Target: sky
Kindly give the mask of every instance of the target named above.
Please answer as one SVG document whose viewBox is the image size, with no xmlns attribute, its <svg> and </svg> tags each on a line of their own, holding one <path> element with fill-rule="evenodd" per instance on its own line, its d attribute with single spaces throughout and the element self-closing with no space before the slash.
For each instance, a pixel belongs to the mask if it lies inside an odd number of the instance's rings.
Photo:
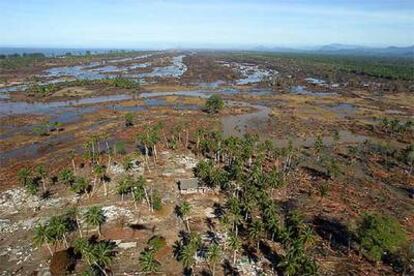
<svg viewBox="0 0 414 276">
<path fill-rule="evenodd" d="M 297 1 L 281 0 L 202 0 L 88 0 L 0 0 L 0 46 L 7 47 L 83 47 L 106 48 L 161 48 L 192 47 L 221 48 L 266 46 L 293 47 L 311 47 L 333 43 L 380 47 L 387 46 L 408 46 L 414 44 L 414 0 L 301 0 Z"/>
</svg>

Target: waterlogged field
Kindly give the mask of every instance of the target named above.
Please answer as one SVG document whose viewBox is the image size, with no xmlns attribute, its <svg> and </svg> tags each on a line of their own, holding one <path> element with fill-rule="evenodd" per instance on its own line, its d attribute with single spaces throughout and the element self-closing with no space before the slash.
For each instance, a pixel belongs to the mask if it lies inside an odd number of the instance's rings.
<svg viewBox="0 0 414 276">
<path fill-rule="evenodd" d="M 0 58 L 0 275 L 12 275 L 82 273 L 87 271 L 99 275 L 130 275 L 140 272 L 158 272 L 164 275 L 176 275 L 190 271 L 197 275 L 343 275 L 397 275 L 413 273 L 414 241 L 414 89 L 412 60 L 254 53 L 152 51 L 54 57 L 33 56 Z"/>
</svg>

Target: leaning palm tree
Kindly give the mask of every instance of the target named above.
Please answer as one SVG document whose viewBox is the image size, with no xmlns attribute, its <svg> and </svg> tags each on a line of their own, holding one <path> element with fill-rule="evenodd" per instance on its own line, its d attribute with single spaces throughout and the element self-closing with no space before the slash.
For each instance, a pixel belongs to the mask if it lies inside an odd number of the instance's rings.
<svg viewBox="0 0 414 276">
<path fill-rule="evenodd" d="M 207 253 L 207 258 L 209 265 L 211 269 L 212 275 L 213 276 L 215 275 L 215 269 L 216 263 L 220 261 L 221 253 L 220 246 L 216 243 L 212 243 L 209 247 Z"/>
<path fill-rule="evenodd" d="M 94 206 L 92 207 L 91 207 L 85 212 L 84 217 L 85 222 L 89 225 L 87 226 L 92 226 L 97 227 L 97 231 L 99 236 L 102 236 L 101 231 L 101 225 L 105 222 L 106 218 L 104 212 L 102 208 L 98 206 Z"/>
<path fill-rule="evenodd" d="M 98 269 L 102 274 L 107 275 L 106 269 L 112 261 L 114 254 L 115 244 L 105 241 L 94 243 L 91 242 L 85 238 L 80 238 L 74 241 L 74 248 L 75 252 L 80 253 L 82 257 L 92 269 Z"/>
<path fill-rule="evenodd" d="M 191 232 L 188 221 L 188 216 L 191 210 L 191 206 L 188 202 L 184 201 L 178 206 L 176 214 L 182 219 L 186 226 L 187 230 L 187 231 Z"/>
<path fill-rule="evenodd" d="M 52 257 L 53 253 L 53 252 L 50 245 L 50 242 L 52 242 L 52 238 L 50 236 L 46 225 L 38 224 L 34 229 L 34 235 L 33 240 L 35 245 L 37 246 L 41 246 L 45 243 Z"/>
<path fill-rule="evenodd" d="M 160 262 L 155 259 L 155 251 L 153 250 L 149 250 L 148 248 L 146 249 L 140 253 L 139 260 L 139 265 L 144 273 L 154 273 L 159 271 L 161 265 Z"/>
<path fill-rule="evenodd" d="M 115 245 L 112 243 L 104 241 L 105 242 L 100 242 L 94 245 L 93 248 L 93 257 L 92 262 L 105 276 L 108 275 L 106 271 L 106 269 L 111 263 L 114 256 L 114 251 Z"/>
</svg>

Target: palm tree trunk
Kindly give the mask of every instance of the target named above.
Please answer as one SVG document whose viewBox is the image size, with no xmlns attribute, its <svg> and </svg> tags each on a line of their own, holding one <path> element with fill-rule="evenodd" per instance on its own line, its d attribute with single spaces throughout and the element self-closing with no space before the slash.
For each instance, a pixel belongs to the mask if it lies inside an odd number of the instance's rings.
<svg viewBox="0 0 414 276">
<path fill-rule="evenodd" d="M 196 145 L 197 153 L 199 150 L 200 138 L 201 137 L 197 136 L 197 140 Z"/>
<path fill-rule="evenodd" d="M 108 275 L 106 272 L 98 263 L 94 262 L 94 263 L 105 276 L 109 276 Z"/>
<path fill-rule="evenodd" d="M 191 233 L 191 230 L 189 225 L 188 218 L 186 218 L 185 221 L 186 227 L 188 232 Z"/>
<path fill-rule="evenodd" d="M 111 166 L 111 155 L 109 154 L 108 156 L 107 169 L 106 168 L 107 172 L 108 172 Z"/>
<path fill-rule="evenodd" d="M 108 196 L 107 185 L 106 181 L 104 181 L 104 192 L 106 198 Z"/>
<path fill-rule="evenodd" d="M 98 225 L 97 230 L 99 238 L 100 237 L 102 236 L 101 229 L 101 225 Z"/>
<path fill-rule="evenodd" d="M 235 265 L 236 264 L 237 250 L 235 250 L 233 254 L 233 265 Z"/>
<path fill-rule="evenodd" d="M 79 220 L 79 218 L 77 217 L 75 218 L 76 222 L 80 237 L 82 238 L 83 236 L 81 226 Z"/>
<path fill-rule="evenodd" d="M 46 182 L 44 178 L 42 176 L 42 187 L 44 192 L 46 192 Z"/>
<path fill-rule="evenodd" d="M 76 167 L 74 158 L 71 159 L 73 160 L 71 160 L 74 173 L 76 173 Z"/>
<path fill-rule="evenodd" d="M 96 189 L 97 180 L 97 176 L 95 176 L 94 179 L 93 184 L 93 188 L 92 192 L 95 193 Z"/>
<path fill-rule="evenodd" d="M 155 144 L 152 148 L 153 161 L 155 168 L 156 166 L 156 157 L 154 151 L 155 153 Z"/>
<path fill-rule="evenodd" d="M 153 148 L 153 152 L 155 159 L 158 159 L 158 155 L 156 145 L 154 144 Z"/>
<path fill-rule="evenodd" d="M 53 256 L 53 252 L 49 244 L 50 243 L 46 243 L 46 245 L 48 249 L 48 251 L 49 251 L 51 256 Z"/>
<path fill-rule="evenodd" d="M 70 247 L 68 245 L 68 243 L 66 237 L 66 236 L 67 235 L 63 234 L 63 240 L 66 248 Z"/>
<path fill-rule="evenodd" d="M 94 142 L 92 142 L 92 161 L 94 164 L 95 160 L 95 149 Z"/>
<path fill-rule="evenodd" d="M 146 199 L 149 210 L 151 210 L 150 207 L 150 203 L 147 191 L 145 187 L 144 188 L 145 199 Z"/>
<path fill-rule="evenodd" d="M 148 171 L 151 172 L 150 170 L 149 163 L 149 152 L 148 147 L 147 145 L 143 146 L 145 147 L 145 159 Z"/>
</svg>

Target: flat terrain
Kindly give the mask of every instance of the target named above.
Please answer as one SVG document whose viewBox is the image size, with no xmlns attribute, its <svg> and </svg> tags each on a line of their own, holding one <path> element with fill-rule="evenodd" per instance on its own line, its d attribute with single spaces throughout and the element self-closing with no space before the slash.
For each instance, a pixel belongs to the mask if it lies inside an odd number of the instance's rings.
<svg viewBox="0 0 414 276">
<path fill-rule="evenodd" d="M 314 264 L 318 268 L 308 274 L 335 275 L 397 275 L 414 272 L 414 248 L 409 248 L 414 239 L 414 85 L 412 61 L 366 60 L 361 63 L 351 58 L 317 57 L 255 53 L 189 52 L 138 52 L 52 58 L 10 58 L 0 61 L 0 275 L 36 275 L 49 271 L 60 276 L 67 271 L 77 274 L 93 266 L 100 274 L 131 275 L 144 270 L 139 259 L 151 236 L 163 236 L 165 245 L 154 253 L 162 275 L 180 275 L 184 269 L 198 275 L 210 275 L 213 270 L 204 249 L 217 241 L 222 251 L 213 271 L 218 275 L 305 275 L 305 265 Z M 393 218 L 405 233 L 405 243 L 377 261 L 363 244 L 358 228 L 366 213 Z M 34 243 L 36 225 L 46 224 L 51 217 L 64 215 L 75 206 L 81 218 L 92 205 L 101 207 L 105 217 L 100 234 L 84 220 L 65 235 L 65 240 Z M 85 254 L 70 253 L 81 232 L 84 237 L 94 237 L 99 241 L 116 242 L 110 262 L 100 263 L 101 269 L 85 260 Z M 309 229 L 311 239 L 303 241 L 303 256 L 298 269 L 290 274 L 284 263 L 293 244 L 296 228 Z M 187 266 L 175 252 L 177 241 L 185 248 L 188 233 L 201 235 L 202 243 Z M 122 192 L 120 187 L 127 176 L 136 179 L 142 175 L 146 181 L 146 198 L 134 202 L 133 192 Z M 196 177 L 205 192 L 180 193 L 178 180 Z M 73 173 L 74 178 L 84 178 L 91 186 L 84 191 L 73 191 L 74 180 L 65 182 L 62 172 L 66 169 Z M 37 176 L 38 190 L 30 194 L 20 172 L 25 167 Z M 209 159 L 220 177 L 205 180 L 197 164 Z M 278 218 L 278 230 L 266 228 L 265 204 L 273 206 Z M 224 107 L 216 113 L 207 112 L 206 103 L 213 94 L 224 100 Z M 236 249 L 228 240 L 235 231 L 242 245 Z M 176 210 L 185 202 L 190 203 L 191 209 L 185 216 Z M 281 183 L 272 187 L 270 177 L 275 170 Z M 300 222 L 291 227 L 292 214 L 300 214 Z M 237 212 L 232 209 L 234 198 L 241 202 Z M 37 175 L 39 165 L 43 166 L 47 173 Z M 240 161 L 239 179 L 233 168 Z M 52 257 L 46 245 L 51 244 Z M 148 138 L 155 132 L 156 140 Z M 154 208 L 156 200 L 162 206 Z"/>
</svg>

